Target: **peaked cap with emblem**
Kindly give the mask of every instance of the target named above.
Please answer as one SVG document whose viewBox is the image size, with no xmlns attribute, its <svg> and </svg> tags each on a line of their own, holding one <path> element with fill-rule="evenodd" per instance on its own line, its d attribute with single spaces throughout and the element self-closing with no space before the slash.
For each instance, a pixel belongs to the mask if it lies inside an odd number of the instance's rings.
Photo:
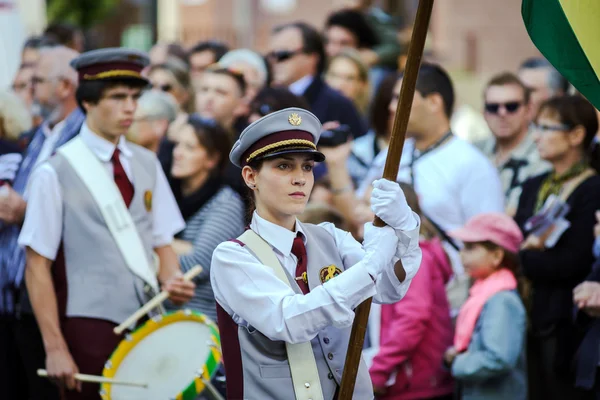
<svg viewBox="0 0 600 400">
<path fill-rule="evenodd" d="M 292 107 L 277 111 L 265 116 L 251 124 L 243 131 L 230 152 L 230 159 L 233 164 L 241 168 L 253 161 L 277 156 L 290 153 L 308 153 L 312 155 L 315 161 L 322 162 L 326 157 L 316 148 L 322 129 L 320 121 L 314 114 L 304 109 Z"/>
<path fill-rule="evenodd" d="M 145 53 L 137 50 L 122 48 L 104 48 L 83 53 L 69 63 L 78 73 L 79 82 L 96 81 L 108 81 L 117 79 L 139 81 L 143 83 L 148 83 L 147 79 L 141 75 L 142 70 L 149 64 L 149 58 Z"/>
</svg>

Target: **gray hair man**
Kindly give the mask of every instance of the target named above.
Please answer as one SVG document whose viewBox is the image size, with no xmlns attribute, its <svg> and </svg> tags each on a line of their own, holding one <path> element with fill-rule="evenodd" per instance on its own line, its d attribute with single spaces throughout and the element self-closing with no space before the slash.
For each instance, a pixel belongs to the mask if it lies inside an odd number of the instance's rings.
<svg viewBox="0 0 600 400">
<path fill-rule="evenodd" d="M 127 136 L 129 140 L 154 152 L 158 153 L 162 139 L 164 138 L 171 123 L 176 119 L 178 112 L 178 107 L 173 98 L 167 93 L 159 91 L 146 91 L 138 101 L 138 106 L 134 118 L 134 122 L 131 127 Z"/>
<path fill-rule="evenodd" d="M 266 86 L 268 73 L 267 67 L 265 61 L 261 55 L 249 49 L 237 49 L 228 52 L 219 60 L 219 64 L 225 68 L 237 70 L 243 74 L 247 87 L 245 96 L 248 101 L 251 101 L 262 88 Z"/>
<path fill-rule="evenodd" d="M 28 203 L 28 184 L 32 171 L 49 159 L 58 146 L 67 141 L 78 133 L 84 118 L 76 103 L 75 95 L 78 85 L 77 73 L 69 64 L 79 53 L 66 47 L 59 46 L 40 50 L 40 60 L 34 66 L 32 82 L 34 100 L 45 117 L 43 122 L 35 131 L 24 155 L 23 161 L 11 185 L 4 185 L 5 195 L 0 197 L 0 221 L 3 225 L 0 235 L 0 263 L 3 267 L 0 282 L 0 286 L 7 288 L 21 288 L 17 291 L 8 290 L 1 293 L 0 311 L 5 317 L 4 323 L 10 333 L 4 337 L 2 346 L 15 349 L 14 359 L 0 360 L 0 370 L 5 371 L 18 364 L 23 365 L 23 370 L 15 373 L 13 381 L 3 388 L 3 392 L 11 393 L 10 385 L 23 379 L 29 394 L 19 391 L 19 398 L 58 398 L 57 388 L 50 381 L 36 376 L 35 371 L 45 365 L 46 354 L 35 318 L 29 300 L 29 296 L 21 279 L 25 268 L 25 256 L 23 248 L 18 245 L 18 239 Z M 9 398 L 17 398 L 9 394 Z M 20 316 L 16 317 L 18 311 Z"/>
<path fill-rule="evenodd" d="M 77 108 L 77 103 L 75 97 L 75 93 L 78 86 L 78 79 L 77 72 L 68 64 L 80 54 L 76 51 L 64 46 L 58 46 L 54 47 L 40 49 L 40 58 L 35 68 L 33 79 L 33 91 L 34 103 L 40 111 L 42 118 L 49 123 L 51 129 L 57 124 L 63 120 L 73 111 Z"/>
<path fill-rule="evenodd" d="M 63 46 L 44 48 L 40 50 L 40 58 L 34 69 L 32 80 L 33 84 L 33 100 L 44 119 L 38 130 L 44 139 L 35 143 L 42 143 L 34 149 L 29 149 L 28 160 L 27 164 L 34 166 L 40 165 L 50 157 L 65 125 L 66 118 L 78 108 L 75 96 L 78 80 L 76 71 L 69 66 L 69 62 L 80 54 Z M 9 188 L 6 196 L 0 198 L 0 221 L 7 224 L 20 224 L 24 217 L 26 203 L 24 193 L 19 193 L 13 188 Z"/>
<path fill-rule="evenodd" d="M 555 69 L 549 61 L 542 57 L 536 57 L 525 60 L 520 66 L 517 75 L 531 93 L 531 98 L 530 121 L 534 119 L 538 111 L 541 104 L 548 99 L 555 96 L 561 96 L 567 93 L 570 85 L 568 81 Z"/>
</svg>

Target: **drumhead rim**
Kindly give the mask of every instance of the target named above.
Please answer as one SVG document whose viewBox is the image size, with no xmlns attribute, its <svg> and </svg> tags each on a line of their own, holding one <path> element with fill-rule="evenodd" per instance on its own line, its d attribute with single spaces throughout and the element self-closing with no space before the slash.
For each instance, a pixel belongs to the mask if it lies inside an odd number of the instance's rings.
<svg viewBox="0 0 600 400">
<path fill-rule="evenodd" d="M 173 312 L 166 313 L 150 319 L 130 333 L 119 344 L 113 352 L 105 365 L 102 376 L 109 378 L 113 378 L 120 365 L 132 349 L 139 343 L 151 334 L 160 328 L 175 323 L 185 321 L 195 321 L 207 325 L 211 333 L 210 339 L 216 346 L 211 348 L 207 359 L 202 369 L 203 375 L 195 377 L 193 381 L 183 390 L 176 397 L 177 400 L 184 400 L 193 399 L 204 390 L 205 386 L 202 377 L 209 382 L 216 372 L 218 365 L 221 361 L 221 355 L 220 348 L 221 344 L 218 329 L 215 323 L 203 314 L 195 311 L 186 309 Z M 100 394 L 103 400 L 110 400 L 111 384 L 103 383 L 100 388 Z"/>
</svg>

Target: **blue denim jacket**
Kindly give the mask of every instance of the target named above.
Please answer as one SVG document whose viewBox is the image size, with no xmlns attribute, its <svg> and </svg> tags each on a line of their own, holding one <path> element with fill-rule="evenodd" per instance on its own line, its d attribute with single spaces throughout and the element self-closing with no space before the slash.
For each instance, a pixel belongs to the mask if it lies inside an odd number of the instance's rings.
<svg viewBox="0 0 600 400">
<path fill-rule="evenodd" d="M 526 321 L 526 312 L 518 293 L 514 291 L 502 291 L 491 297 L 485 304 L 479 317 L 470 343 L 467 351 L 457 356 L 452 365 L 452 375 L 460 382 L 462 389 L 462 399 L 468 400 L 481 399 L 491 400 L 496 399 L 527 400 L 527 383 L 525 349 Z"/>
</svg>

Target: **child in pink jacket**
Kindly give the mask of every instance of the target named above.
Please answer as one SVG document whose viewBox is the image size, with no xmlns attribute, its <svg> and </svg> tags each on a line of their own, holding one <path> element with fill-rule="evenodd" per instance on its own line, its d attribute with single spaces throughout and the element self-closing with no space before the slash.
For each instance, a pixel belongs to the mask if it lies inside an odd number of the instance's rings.
<svg viewBox="0 0 600 400">
<path fill-rule="evenodd" d="M 370 373 L 377 399 L 394 400 L 429 399 L 452 399 L 453 382 L 449 372 L 443 366 L 444 351 L 452 344 L 453 330 L 445 287 L 452 274 L 452 268 L 434 228 L 423 216 L 418 205 L 417 196 L 409 185 L 401 184 L 408 203 L 413 210 L 420 215 L 422 221 L 420 246 L 422 251 L 422 262 L 420 268 L 404 298 L 396 304 L 381 305 L 381 325 L 379 349 L 372 362 Z"/>
</svg>

